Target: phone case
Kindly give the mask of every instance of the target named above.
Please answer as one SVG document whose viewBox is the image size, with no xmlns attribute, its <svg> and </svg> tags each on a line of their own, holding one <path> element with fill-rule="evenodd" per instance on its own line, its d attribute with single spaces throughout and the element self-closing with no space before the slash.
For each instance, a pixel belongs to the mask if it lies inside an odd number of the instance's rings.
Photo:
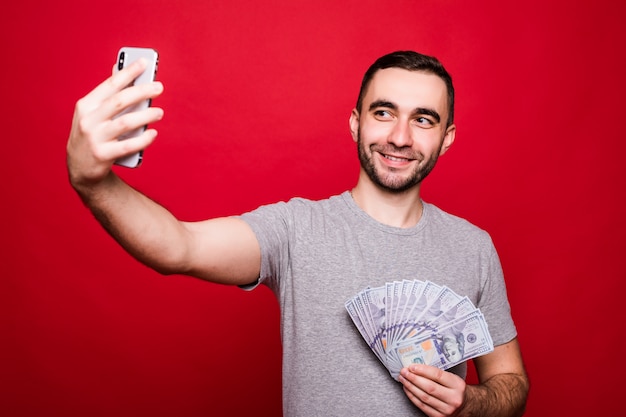
<svg viewBox="0 0 626 417">
<path fill-rule="evenodd" d="M 144 72 L 138 77 L 134 81 L 131 85 L 138 85 L 152 82 L 155 78 L 158 67 L 158 62 L 159 56 L 157 50 L 150 48 L 128 47 L 123 47 L 119 50 L 117 59 L 116 72 L 142 58 L 146 59 L 148 64 Z M 114 162 L 117 165 L 133 168 L 138 167 L 141 163 L 143 159 L 143 150 L 119 159 Z M 118 117 L 131 112 L 143 110 L 151 105 L 151 100 L 146 100 L 126 109 L 115 117 Z M 118 137 L 118 140 L 123 140 L 140 135 L 148 126 L 143 126 Z"/>
</svg>

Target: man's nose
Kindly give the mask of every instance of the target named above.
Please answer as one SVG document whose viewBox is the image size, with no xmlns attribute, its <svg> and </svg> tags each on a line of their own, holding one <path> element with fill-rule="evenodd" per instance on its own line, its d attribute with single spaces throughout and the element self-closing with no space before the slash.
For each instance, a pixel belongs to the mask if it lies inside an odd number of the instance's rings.
<svg viewBox="0 0 626 417">
<path fill-rule="evenodd" d="M 404 147 L 411 146 L 413 142 L 411 134 L 410 126 L 408 121 L 405 121 L 398 119 L 394 125 L 393 128 L 388 137 L 388 142 L 393 144 L 398 147 Z"/>
</svg>

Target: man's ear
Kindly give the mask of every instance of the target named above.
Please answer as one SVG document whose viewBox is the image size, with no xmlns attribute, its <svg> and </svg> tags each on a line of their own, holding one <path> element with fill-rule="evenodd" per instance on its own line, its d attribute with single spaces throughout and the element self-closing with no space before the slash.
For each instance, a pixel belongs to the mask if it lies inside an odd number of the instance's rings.
<svg viewBox="0 0 626 417">
<path fill-rule="evenodd" d="M 351 113 L 349 121 L 350 126 L 350 130 L 354 141 L 357 142 L 358 140 L 359 124 L 359 120 L 360 116 L 359 113 L 356 108 L 354 108 Z"/>
<path fill-rule="evenodd" d="M 456 131 L 456 126 L 453 124 L 447 128 L 444 136 L 442 145 L 440 153 L 440 156 L 446 153 L 447 151 L 452 145 L 454 143 Z"/>
</svg>

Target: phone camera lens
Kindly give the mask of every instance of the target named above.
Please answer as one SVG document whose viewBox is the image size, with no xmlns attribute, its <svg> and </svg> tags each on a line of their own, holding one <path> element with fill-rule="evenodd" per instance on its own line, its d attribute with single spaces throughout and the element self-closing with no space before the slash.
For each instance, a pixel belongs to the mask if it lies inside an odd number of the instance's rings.
<svg viewBox="0 0 626 417">
<path fill-rule="evenodd" d="M 119 57 L 118 66 L 118 70 L 121 70 L 124 66 L 124 64 L 125 52 L 121 52 Z"/>
</svg>

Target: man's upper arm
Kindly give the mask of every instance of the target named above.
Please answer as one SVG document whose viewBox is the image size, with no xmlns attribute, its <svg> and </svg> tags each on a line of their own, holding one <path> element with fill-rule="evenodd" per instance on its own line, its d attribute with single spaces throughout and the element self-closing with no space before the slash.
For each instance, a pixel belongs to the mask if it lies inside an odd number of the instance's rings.
<svg viewBox="0 0 626 417">
<path fill-rule="evenodd" d="M 189 234 L 187 258 L 183 267 L 186 274 L 214 282 L 235 285 L 244 285 L 252 283 L 258 278 L 260 273 L 261 255 L 259 243 L 252 229 L 245 221 L 235 217 L 223 217 L 199 222 L 183 223 Z"/>
<path fill-rule="evenodd" d="M 526 374 L 517 337 L 509 342 L 495 347 L 493 352 L 475 359 L 474 361 L 478 377 L 481 383 L 498 374 L 515 374 L 526 378 Z"/>
</svg>

